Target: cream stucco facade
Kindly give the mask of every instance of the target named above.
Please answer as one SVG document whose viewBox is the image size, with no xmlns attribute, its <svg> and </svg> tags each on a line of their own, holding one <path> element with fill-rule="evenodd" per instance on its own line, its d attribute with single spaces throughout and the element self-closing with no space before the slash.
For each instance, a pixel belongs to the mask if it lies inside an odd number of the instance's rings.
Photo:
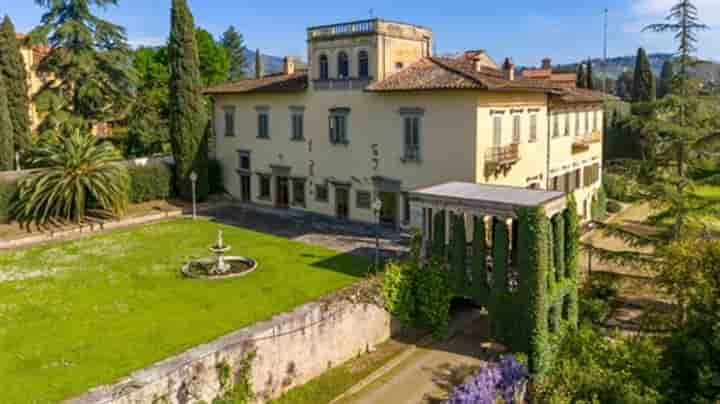
<svg viewBox="0 0 720 404">
<path fill-rule="evenodd" d="M 400 227 L 419 224 L 420 212 L 410 212 L 405 192 L 448 181 L 461 181 L 546 189 L 554 187 L 574 191 L 581 207 L 593 196 L 600 184 L 600 177 L 584 175 L 584 171 L 601 162 L 602 103 L 560 102 L 547 92 L 523 90 L 503 91 L 459 89 L 377 92 L 355 87 L 353 81 L 378 81 L 406 69 L 418 60 L 429 57 L 432 40 L 430 30 L 400 23 L 401 29 L 388 28 L 382 20 L 373 20 L 375 29 L 337 36 L 332 27 L 320 27 L 326 34 L 313 34 L 318 28 L 309 28 L 309 67 L 307 87 L 296 91 L 211 91 L 214 102 L 215 153 L 222 166 L 226 190 L 236 198 L 252 203 L 310 212 L 364 222 L 376 221 L 370 202 L 379 197 L 383 202 L 382 222 Z M 580 126 L 581 131 L 552 137 L 555 115 L 565 125 L 564 116 L 583 117 L 586 111 L 600 122 L 599 126 Z M 337 55 L 341 51 L 350 56 L 349 77 L 338 77 Z M 358 54 L 361 50 L 367 51 L 369 62 L 367 77 L 359 77 Z M 328 64 L 321 76 L 318 64 L 322 55 L 327 55 Z M 333 138 L 335 126 L 344 126 L 342 141 Z M 582 178 L 592 179 L 591 183 L 576 183 L 578 169 Z M 494 63 L 484 54 L 483 65 L 494 67 Z M 390 31 L 398 34 L 388 38 L 384 33 Z M 342 121 L 333 120 L 335 115 L 342 115 Z M 339 27 L 344 32 L 353 27 Z M 590 215 L 582 208 L 580 214 Z"/>
</svg>

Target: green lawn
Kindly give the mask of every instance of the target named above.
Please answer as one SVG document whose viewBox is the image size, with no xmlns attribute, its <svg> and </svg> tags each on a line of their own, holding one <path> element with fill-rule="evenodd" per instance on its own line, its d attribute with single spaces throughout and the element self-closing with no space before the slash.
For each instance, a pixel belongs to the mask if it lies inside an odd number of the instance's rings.
<svg viewBox="0 0 720 404">
<path fill-rule="evenodd" d="M 278 313 L 282 312 L 356 282 L 366 271 L 370 261 L 350 255 L 340 255 L 333 251 L 243 229 L 205 221 L 178 220 L 84 239 L 0 254 L 0 403 L 37 403 L 54 402 L 77 395 L 94 386 L 112 382 L 138 369 Z M 220 281 L 187 280 L 180 277 L 179 268 L 188 258 L 207 256 L 207 246 L 213 242 L 218 227 L 223 228 L 226 242 L 233 247 L 232 253 L 250 256 L 259 261 L 258 270 L 244 278 Z M 18 276 L 32 276 L 19 281 Z"/>
</svg>

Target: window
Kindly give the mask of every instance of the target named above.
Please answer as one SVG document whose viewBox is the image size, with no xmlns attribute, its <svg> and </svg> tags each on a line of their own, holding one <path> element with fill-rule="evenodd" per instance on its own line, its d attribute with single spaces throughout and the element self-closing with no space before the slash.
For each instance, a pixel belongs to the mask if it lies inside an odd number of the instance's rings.
<svg viewBox="0 0 720 404">
<path fill-rule="evenodd" d="M 421 116 L 406 116 L 403 118 L 404 122 L 404 160 L 409 161 L 420 161 L 420 134 Z"/>
<path fill-rule="evenodd" d="M 533 143 L 537 141 L 537 115 L 531 115 L 530 118 L 530 132 L 528 142 Z"/>
<path fill-rule="evenodd" d="M 514 116 L 513 117 L 513 144 L 517 144 L 521 143 L 521 116 L 517 115 L 516 115 Z"/>
<path fill-rule="evenodd" d="M 582 180 L 581 169 L 577 169 L 574 173 L 575 185 L 575 189 L 579 189 L 582 188 Z"/>
<path fill-rule="evenodd" d="M 495 116 L 493 120 L 493 145 L 496 147 L 500 147 L 502 144 L 502 116 Z"/>
<path fill-rule="evenodd" d="M 290 107 L 291 127 L 291 140 L 300 141 L 304 140 L 304 108 L 300 107 Z"/>
<path fill-rule="evenodd" d="M 553 177 L 551 181 L 551 189 L 555 191 L 559 191 L 560 189 L 560 183 L 559 178 L 561 177 Z"/>
<path fill-rule="evenodd" d="M 576 137 L 580 136 L 580 114 L 581 113 L 577 112 L 575 114 L 575 135 Z"/>
<path fill-rule="evenodd" d="M 338 66 L 338 78 L 344 79 L 349 77 L 349 59 L 347 53 L 343 52 L 339 52 L 337 60 Z"/>
<path fill-rule="evenodd" d="M 224 108 L 225 130 L 225 136 L 235 136 L 235 107 L 230 106 Z"/>
<path fill-rule="evenodd" d="M 306 200 L 305 189 L 305 179 L 292 179 L 293 204 L 295 206 L 305 207 Z"/>
<path fill-rule="evenodd" d="M 319 59 L 319 79 L 322 80 L 328 80 L 329 78 L 329 66 L 328 59 L 326 55 L 321 55 Z"/>
<path fill-rule="evenodd" d="M 331 144 L 348 144 L 347 121 L 347 117 L 349 113 L 349 109 L 334 109 L 330 111 L 329 122 L 329 136 Z"/>
<path fill-rule="evenodd" d="M 317 184 L 315 190 L 316 201 L 319 202 L 328 202 L 328 186 L 324 184 Z"/>
<path fill-rule="evenodd" d="M 369 78 L 369 59 L 368 52 L 364 50 L 361 50 L 358 55 L 358 74 L 360 78 Z"/>
<path fill-rule="evenodd" d="M 259 191 L 260 189 L 259 199 L 267 200 L 271 200 L 271 180 L 270 176 L 261 175 L 263 176 L 259 176 Z"/>
<path fill-rule="evenodd" d="M 250 153 L 245 151 L 240 151 L 238 152 L 239 158 L 239 169 L 242 170 L 249 171 L 251 170 Z"/>
<path fill-rule="evenodd" d="M 357 191 L 356 194 L 356 207 L 360 209 L 370 209 L 371 207 L 371 193 L 368 191 Z"/>
<path fill-rule="evenodd" d="M 269 138 L 269 110 L 266 108 L 258 108 L 257 123 L 257 130 L 258 128 L 257 137 L 260 138 L 265 139 Z"/>
<path fill-rule="evenodd" d="M 556 114 L 554 114 L 553 117 L 553 132 L 552 137 L 555 138 L 560 136 L 559 123 L 559 116 Z"/>
<path fill-rule="evenodd" d="M 570 136 L 570 114 L 566 112 L 565 116 L 564 135 L 565 137 Z"/>
</svg>

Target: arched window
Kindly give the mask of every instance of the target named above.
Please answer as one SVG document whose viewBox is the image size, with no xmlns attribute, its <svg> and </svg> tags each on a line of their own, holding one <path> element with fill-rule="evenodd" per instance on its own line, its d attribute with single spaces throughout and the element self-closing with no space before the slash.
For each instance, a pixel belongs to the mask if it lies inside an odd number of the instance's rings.
<svg viewBox="0 0 720 404">
<path fill-rule="evenodd" d="M 369 78 L 369 59 L 368 52 L 362 49 L 358 54 L 358 74 L 360 78 Z"/>
<path fill-rule="evenodd" d="M 349 76 L 349 60 L 348 55 L 344 52 L 340 52 L 338 55 L 338 78 L 348 78 Z"/>
<path fill-rule="evenodd" d="M 328 80 L 329 76 L 328 61 L 328 59 L 326 55 L 321 55 L 319 59 L 319 76 L 320 80 Z"/>
</svg>

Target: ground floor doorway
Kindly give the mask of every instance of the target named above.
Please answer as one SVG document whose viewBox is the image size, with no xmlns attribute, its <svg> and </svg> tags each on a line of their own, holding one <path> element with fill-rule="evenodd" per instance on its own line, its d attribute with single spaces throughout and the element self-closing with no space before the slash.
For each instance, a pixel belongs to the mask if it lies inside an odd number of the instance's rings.
<svg viewBox="0 0 720 404">
<path fill-rule="evenodd" d="M 344 220 L 348 220 L 350 212 L 350 193 L 348 188 L 344 187 L 335 187 L 335 195 L 336 215 L 338 219 Z"/>
<path fill-rule="evenodd" d="M 396 228 L 398 224 L 398 193 L 390 192 L 380 192 L 379 197 L 382 203 L 382 206 L 379 219 L 381 225 L 387 227 Z"/>
<path fill-rule="evenodd" d="M 290 197 L 289 196 L 289 182 L 290 182 L 288 177 L 276 177 L 276 207 L 280 208 L 285 209 L 289 208 Z"/>
<path fill-rule="evenodd" d="M 240 186 L 241 190 L 240 194 L 242 202 L 251 202 L 251 175 L 240 175 Z"/>
</svg>

